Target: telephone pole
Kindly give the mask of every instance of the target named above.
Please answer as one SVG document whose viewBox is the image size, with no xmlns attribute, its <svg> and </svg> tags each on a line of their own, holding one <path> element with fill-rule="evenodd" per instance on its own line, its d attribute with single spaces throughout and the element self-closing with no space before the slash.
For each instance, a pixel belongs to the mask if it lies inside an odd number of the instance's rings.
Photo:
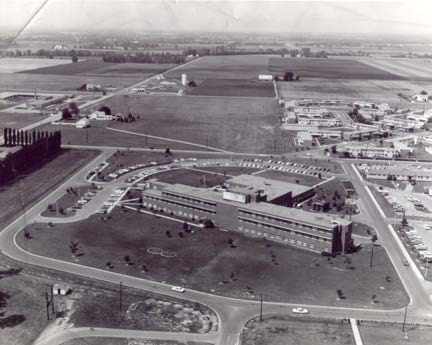
<svg viewBox="0 0 432 345">
<path fill-rule="evenodd" d="M 120 281 L 119 297 L 119 311 L 123 310 L 122 309 L 122 281 Z"/>
<path fill-rule="evenodd" d="M 260 322 L 264 321 L 263 320 L 263 295 L 264 294 L 260 293 Z"/>
<path fill-rule="evenodd" d="M 403 324 L 402 333 L 405 333 L 405 328 L 407 315 L 407 311 L 408 305 L 406 306 L 405 307 L 404 319 Z"/>
</svg>

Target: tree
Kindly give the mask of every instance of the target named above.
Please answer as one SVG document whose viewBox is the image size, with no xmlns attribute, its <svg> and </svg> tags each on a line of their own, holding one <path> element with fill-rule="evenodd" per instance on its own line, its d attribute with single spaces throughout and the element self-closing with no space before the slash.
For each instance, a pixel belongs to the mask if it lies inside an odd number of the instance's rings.
<svg viewBox="0 0 432 345">
<path fill-rule="evenodd" d="M 131 263 L 131 260 L 129 255 L 125 255 L 123 259 L 124 259 L 126 267 L 127 265 L 128 267 Z"/>
<path fill-rule="evenodd" d="M 99 109 L 99 111 L 101 111 L 105 112 L 106 115 L 111 115 L 111 110 L 108 106 L 104 105 L 102 105 Z"/>
<path fill-rule="evenodd" d="M 371 244 L 372 242 L 371 250 L 370 267 L 374 266 L 373 265 L 373 251 L 375 243 L 378 239 L 377 235 L 375 233 L 371 238 Z"/>
<path fill-rule="evenodd" d="M 72 114 L 77 115 L 79 114 L 79 109 L 76 103 L 75 102 L 71 102 L 69 106 L 69 108 Z"/>
<path fill-rule="evenodd" d="M 189 229 L 188 224 L 186 221 L 183 223 L 183 230 L 186 232 L 188 232 Z"/>
<path fill-rule="evenodd" d="M 79 242 L 75 241 L 74 241 L 72 240 L 69 245 L 69 248 L 72 255 L 74 258 L 76 255 L 77 250 L 78 252 Z"/>
<path fill-rule="evenodd" d="M 69 108 L 64 108 L 62 111 L 62 118 L 65 119 L 70 119 L 72 116 L 71 112 L 70 112 Z"/>
<path fill-rule="evenodd" d="M 191 87 L 196 87 L 197 86 L 195 81 L 194 80 L 190 80 L 192 81 L 189 81 L 188 86 Z"/>
<path fill-rule="evenodd" d="M 78 56 L 74 54 L 73 56 L 72 54 L 72 61 L 73 63 L 77 63 L 78 61 Z"/>
<path fill-rule="evenodd" d="M 427 92 L 424 90 L 423 89 L 420 93 L 420 95 L 427 95 Z"/>
</svg>

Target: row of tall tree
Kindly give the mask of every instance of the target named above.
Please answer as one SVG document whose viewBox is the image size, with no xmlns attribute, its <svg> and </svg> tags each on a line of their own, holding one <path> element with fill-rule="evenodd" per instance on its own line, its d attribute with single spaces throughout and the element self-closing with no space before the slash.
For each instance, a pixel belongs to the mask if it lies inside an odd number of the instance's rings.
<svg viewBox="0 0 432 345">
<path fill-rule="evenodd" d="M 42 163 L 46 160 L 58 154 L 61 149 L 61 131 L 49 132 L 34 131 L 30 133 L 26 131 L 18 131 L 7 127 L 4 132 L 5 138 L 5 143 L 8 142 L 8 146 L 15 146 L 20 145 L 22 148 L 14 152 L 10 152 L 0 163 L 0 185 L 3 185 L 23 173 Z"/>
<path fill-rule="evenodd" d="M 128 62 L 133 63 L 142 63 L 173 64 L 180 64 L 185 62 L 185 56 L 178 54 L 172 54 L 168 52 L 162 53 L 143 53 L 125 54 L 110 52 L 104 54 L 102 58 L 104 62 L 124 63 Z"/>
</svg>

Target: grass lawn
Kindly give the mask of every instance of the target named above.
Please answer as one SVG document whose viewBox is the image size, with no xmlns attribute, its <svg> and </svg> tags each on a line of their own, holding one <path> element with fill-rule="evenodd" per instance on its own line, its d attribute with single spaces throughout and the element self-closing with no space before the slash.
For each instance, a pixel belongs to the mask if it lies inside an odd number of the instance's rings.
<svg viewBox="0 0 432 345">
<path fill-rule="evenodd" d="M 26 208 L 40 199 L 67 178 L 97 155 L 98 151 L 86 150 L 64 150 L 64 152 L 38 169 L 34 171 L 28 176 L 23 177 L 18 183 L 9 185 L 6 190 L 0 190 L 0 201 L 2 205 L 0 212 L 0 226 L 3 227 L 6 223 L 10 221 L 15 217 L 21 214 L 20 190 L 25 191 L 23 194 L 23 201 Z"/>
<path fill-rule="evenodd" d="M 261 169 L 245 167 L 198 167 L 197 169 L 210 172 L 214 172 L 220 174 L 226 174 L 226 176 L 237 176 L 243 174 L 252 174 L 261 170 Z"/>
<path fill-rule="evenodd" d="M 3 135 L 3 129 L 6 127 L 10 127 L 18 129 L 39 121 L 47 117 L 36 113 L 16 113 L 4 112 L 0 111 L 0 135 Z"/>
<path fill-rule="evenodd" d="M 217 175 L 213 173 L 207 172 L 209 173 L 188 169 L 175 169 L 159 173 L 153 177 L 157 178 L 160 181 L 172 184 L 178 183 L 187 185 L 195 187 L 204 187 L 204 182 L 206 188 L 210 188 L 215 186 L 220 185 L 226 181 L 229 177 L 224 178 L 224 175 Z"/>
<path fill-rule="evenodd" d="M 299 75 L 301 79 L 305 77 L 336 79 L 364 79 L 369 80 L 373 79 L 384 80 L 399 80 L 404 79 L 399 76 L 358 61 L 350 59 L 333 59 L 329 58 L 325 59 L 317 58 L 276 58 L 274 57 L 269 59 L 270 71 L 282 73 L 286 71 L 290 71 Z"/>
<path fill-rule="evenodd" d="M 41 216 L 47 217 L 60 218 L 70 217 L 75 215 L 75 212 L 67 212 L 66 209 L 76 205 L 77 201 L 82 197 L 89 191 L 97 191 L 90 186 L 84 185 L 86 186 L 81 186 L 74 188 L 74 192 L 68 193 L 63 194 L 56 202 L 52 204 L 52 209 L 47 209 L 41 213 Z"/>
<path fill-rule="evenodd" d="M 102 337 L 84 337 L 71 340 L 59 345 L 212 345 L 208 343 L 187 341 L 185 342 L 180 341 L 162 340 L 153 340 L 131 339 L 120 338 Z"/>
<path fill-rule="evenodd" d="M 216 314 L 208 308 L 200 304 L 166 296 L 161 296 L 123 287 L 122 298 L 122 308 L 119 312 L 119 287 L 112 284 L 112 288 L 103 290 L 78 288 L 68 299 L 73 302 L 71 309 L 69 320 L 75 327 L 93 327 L 125 329 L 182 332 L 205 333 L 217 330 L 218 322 Z"/>
<path fill-rule="evenodd" d="M 255 175 L 262 177 L 295 184 L 297 183 L 301 185 L 312 186 L 324 180 L 320 180 L 316 177 L 306 175 L 298 174 L 294 174 L 280 171 L 270 170 L 262 172 Z"/>
<path fill-rule="evenodd" d="M 388 323 L 384 324 L 378 323 L 362 323 L 359 326 L 360 334 L 364 345 L 374 345 L 376 344 L 383 345 L 428 344 L 432 338 L 432 327 L 422 326 L 406 325 L 406 329 L 408 337 L 406 340 L 402 332 L 402 325 L 398 324 L 392 324 Z M 408 321 L 409 319 L 409 311 L 408 313 Z"/>
<path fill-rule="evenodd" d="M 232 151 L 255 153 L 283 153 L 285 140 L 286 145 L 285 149 L 288 153 L 294 145 L 292 138 L 287 134 L 283 135 L 279 127 L 279 109 L 276 101 L 272 99 L 225 98 L 211 97 L 192 97 L 156 96 L 152 97 L 130 96 L 126 102 L 122 96 L 117 96 L 110 99 L 107 104 L 114 113 L 120 112 L 124 113 L 129 108 L 132 113 L 140 116 L 140 120 L 133 123 L 112 122 L 112 127 L 140 133 L 153 135 L 195 143 Z"/>
<path fill-rule="evenodd" d="M 198 147 L 191 145 L 150 138 L 136 135 L 109 130 L 105 126 L 115 124 L 115 123 L 103 121 L 94 121 L 88 129 L 78 129 L 71 125 L 67 125 L 61 126 L 48 124 L 40 127 L 41 130 L 61 130 L 62 134 L 62 144 L 65 145 L 69 144 L 74 145 L 87 145 L 100 146 L 117 147 L 146 148 L 165 149 L 168 147 L 173 150 L 177 149 L 182 150 L 205 150 L 205 148 Z M 137 120 L 134 126 L 142 126 L 141 122 L 145 120 Z M 120 128 L 135 131 L 131 125 L 131 129 L 127 128 Z"/>
<path fill-rule="evenodd" d="M 380 206 L 387 218 L 395 218 L 395 216 L 402 219 L 402 215 L 396 215 L 393 209 L 388 202 L 381 193 L 380 194 L 376 187 L 368 187 L 371 192 Z"/>
<path fill-rule="evenodd" d="M 370 248 L 366 248 L 352 256 L 353 270 L 347 268 L 343 257 L 338 257 L 329 261 L 323 256 L 292 247 L 246 237 L 232 232 L 223 232 L 216 229 L 205 229 L 183 234 L 184 238 L 179 237 L 178 233 L 183 231 L 182 224 L 161 218 L 154 215 L 140 214 L 134 211 L 123 212 L 117 207 L 108 221 L 104 221 L 98 216 L 93 216 L 84 221 L 68 224 L 56 224 L 53 228 L 46 225 L 29 226 L 30 233 L 33 238 L 29 240 L 29 250 L 37 254 L 73 262 L 68 246 L 71 240 L 78 241 L 80 250 L 79 264 L 106 269 L 106 262 L 111 261 L 113 271 L 209 292 L 236 297 L 257 299 L 260 293 L 265 294 L 268 301 L 284 301 L 297 303 L 374 308 L 392 308 L 405 306 L 408 299 L 383 247 L 377 247 L 374 251 L 374 267 L 369 267 Z M 147 253 L 147 248 L 155 247 L 178 254 L 173 259 Z M 342 289 L 346 297 L 345 301 L 336 299 L 336 289 Z M 24 237 L 21 233 L 17 238 L 19 245 L 25 248 Z M 372 306 L 370 298 L 375 293 L 380 302 Z M 133 265 L 125 266 L 124 255 L 129 255 Z M 235 242 L 235 249 L 227 244 L 230 238 Z M 147 265 L 148 273 L 140 272 L 143 264 Z M 393 282 L 386 282 L 386 276 L 390 276 Z M 276 258 L 276 265 L 272 260 L 272 253 Z M 172 237 L 167 237 L 166 231 L 171 233 Z"/>
<path fill-rule="evenodd" d="M 370 237 L 377 233 L 376 232 L 375 229 L 366 224 L 355 222 L 353 222 L 352 233 L 358 235 L 366 237 Z"/>
<path fill-rule="evenodd" d="M 284 316 L 264 316 L 262 322 L 257 318 L 251 320 L 246 324 L 241 337 L 241 341 L 242 345 L 316 345 L 320 344 L 339 345 L 350 345 L 355 343 L 350 324 L 346 321 L 340 321 L 332 319 L 320 319 L 308 317 L 302 317 Z"/>
<path fill-rule="evenodd" d="M 191 90 L 190 94 L 194 95 L 213 96 L 225 96 L 248 97 L 266 97 L 270 98 L 275 97 L 273 82 L 264 82 L 256 80 L 247 80 L 241 79 L 237 80 L 231 79 L 207 79 Z"/>
<path fill-rule="evenodd" d="M 45 308 L 45 303 L 43 298 L 44 294 L 48 287 L 48 284 L 42 280 L 24 275 L 14 272 L 14 268 L 6 267 L 0 266 L 0 333 L 0 345 L 12 345 L 31 344 L 40 334 L 47 324 Z"/>
</svg>

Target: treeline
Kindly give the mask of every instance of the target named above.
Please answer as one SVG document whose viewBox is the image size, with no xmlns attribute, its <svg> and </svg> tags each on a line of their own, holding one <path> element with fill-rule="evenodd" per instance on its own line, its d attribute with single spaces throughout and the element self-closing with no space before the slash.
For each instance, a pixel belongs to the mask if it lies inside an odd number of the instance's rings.
<svg viewBox="0 0 432 345">
<path fill-rule="evenodd" d="M 144 63 L 167 64 L 180 64 L 185 62 L 185 56 L 180 54 L 172 54 L 168 52 L 164 53 L 143 53 L 125 54 L 121 54 L 112 52 L 108 52 L 103 55 L 102 59 L 104 62 L 125 63 L 127 62 L 132 63 Z"/>
<path fill-rule="evenodd" d="M 2 161 L 0 167 L 0 186 L 12 180 L 18 175 L 23 173 L 45 161 L 45 160 L 53 157 L 59 153 L 61 149 L 61 131 L 50 132 L 38 131 L 29 132 L 10 128 L 4 128 L 4 136 L 5 146 L 13 147 L 14 146 L 22 146 L 22 148 L 14 152 L 9 153 Z"/>
</svg>

